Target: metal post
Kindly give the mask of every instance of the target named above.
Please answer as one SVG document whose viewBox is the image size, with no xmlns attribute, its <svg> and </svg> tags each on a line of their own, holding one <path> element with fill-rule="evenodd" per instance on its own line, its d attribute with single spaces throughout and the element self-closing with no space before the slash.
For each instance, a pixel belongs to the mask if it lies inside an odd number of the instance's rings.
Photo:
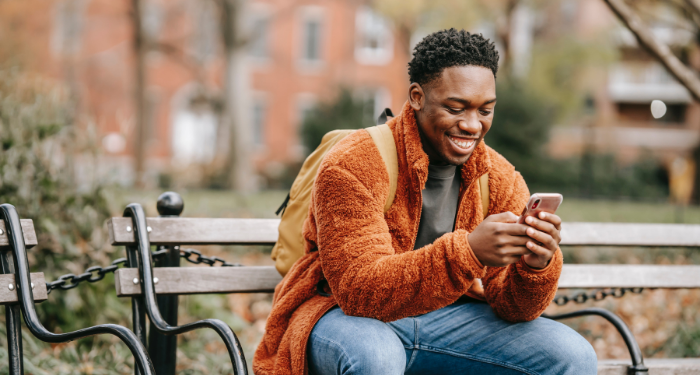
<svg viewBox="0 0 700 375">
<path fill-rule="evenodd" d="M 5 305 L 6 330 L 7 334 L 9 365 L 9 374 L 14 375 L 19 375 L 23 374 L 23 357 L 21 327 L 21 316 L 19 304 Z M 3 274 L 15 274 L 13 256 L 11 251 L 3 251 L 0 260 Z M 16 284 L 13 284 L 13 288 L 16 288 Z"/>
<path fill-rule="evenodd" d="M 134 333 L 144 346 L 147 346 L 146 327 L 146 311 L 144 305 L 143 297 L 141 295 L 132 297 L 132 320 Z M 126 246 L 127 262 L 129 268 L 138 268 L 139 266 L 138 246 Z M 141 375 L 139 368 L 135 365 L 134 370 L 135 375 Z M 141 280 L 135 279 L 135 283 L 141 283 Z"/>
<path fill-rule="evenodd" d="M 157 370 L 159 375 L 175 375 L 176 365 L 177 337 L 173 335 L 166 335 L 159 333 L 151 321 L 149 332 L 148 343 L 149 353 Z M 184 208 L 184 203 L 180 195 L 174 192 L 165 192 L 159 196 L 157 203 L 157 208 L 161 217 L 176 217 L 180 215 Z M 177 326 L 178 320 L 178 295 L 163 295 L 157 297 L 157 304 L 165 321 L 172 326 Z M 179 267 L 180 263 L 180 250 L 179 246 L 159 246 L 158 250 L 168 249 L 168 251 L 165 256 L 155 260 L 155 267 Z"/>
</svg>

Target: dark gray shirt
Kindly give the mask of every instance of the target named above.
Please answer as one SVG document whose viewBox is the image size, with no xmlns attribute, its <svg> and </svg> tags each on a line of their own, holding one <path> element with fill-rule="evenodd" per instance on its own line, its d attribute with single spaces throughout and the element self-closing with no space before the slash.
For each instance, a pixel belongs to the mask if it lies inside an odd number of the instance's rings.
<svg viewBox="0 0 700 375">
<path fill-rule="evenodd" d="M 444 166 L 429 164 L 428 177 L 424 190 L 422 192 L 422 209 L 418 232 L 414 248 L 414 250 L 432 243 L 438 238 L 447 233 L 454 231 L 454 227 L 459 200 L 460 179 L 460 174 L 457 166 Z"/>
</svg>

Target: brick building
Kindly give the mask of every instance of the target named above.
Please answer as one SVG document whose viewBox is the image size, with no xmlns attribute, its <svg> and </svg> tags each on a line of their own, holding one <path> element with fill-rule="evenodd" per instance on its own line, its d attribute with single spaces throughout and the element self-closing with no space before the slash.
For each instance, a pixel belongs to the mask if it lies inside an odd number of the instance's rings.
<svg viewBox="0 0 700 375">
<path fill-rule="evenodd" d="M 251 137 L 251 163 L 256 171 L 274 171 L 289 163 L 296 162 L 304 155 L 299 143 L 298 128 L 306 112 L 320 101 L 332 99 L 340 87 L 346 87 L 366 99 L 376 114 L 382 107 L 391 107 L 398 110 L 405 100 L 408 83 L 406 67 L 409 56 L 407 44 L 398 41 L 390 23 L 358 0 L 254 0 L 246 3 L 241 28 L 248 36 L 241 64 L 245 76 L 243 88 L 249 105 L 246 126 Z M 148 185 L 155 186 L 161 173 L 187 173 L 193 181 L 202 176 L 202 166 L 212 165 L 228 145 L 220 139 L 224 133 L 218 123 L 224 72 L 218 10 L 215 2 L 150 0 L 143 3 L 144 30 L 150 45 L 146 60 L 147 123 L 148 131 L 146 165 Z M 134 72 L 133 31 L 129 2 L 64 0 L 50 3 L 40 11 L 49 22 L 37 37 L 50 46 L 39 60 L 51 62 L 36 68 L 46 74 L 72 82 L 84 126 L 91 126 L 100 138 L 103 151 L 98 164 L 85 163 L 77 168 L 91 174 L 90 166 L 99 165 L 96 172 L 104 176 L 119 176 L 114 180 L 127 185 L 133 183 L 134 127 Z"/>
</svg>

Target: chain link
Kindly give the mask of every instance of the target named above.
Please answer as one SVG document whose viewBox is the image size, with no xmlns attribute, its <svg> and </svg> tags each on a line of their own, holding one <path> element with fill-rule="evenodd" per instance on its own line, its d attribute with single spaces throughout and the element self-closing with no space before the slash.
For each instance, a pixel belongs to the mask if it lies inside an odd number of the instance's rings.
<svg viewBox="0 0 700 375">
<path fill-rule="evenodd" d="M 590 300 L 595 301 L 601 301 L 610 296 L 617 298 L 621 298 L 628 292 L 639 294 L 645 289 L 640 287 L 641 288 L 620 288 L 598 289 L 592 292 L 588 293 L 585 292 L 579 293 L 570 297 L 565 295 L 556 296 L 553 301 L 556 305 L 561 306 L 565 305 L 570 302 L 581 304 L 585 303 Z"/>
<path fill-rule="evenodd" d="M 180 249 L 180 256 L 189 262 L 195 264 L 200 264 L 204 263 L 210 266 L 214 266 L 218 263 L 221 263 L 221 267 L 240 267 L 244 265 L 237 263 L 236 264 L 229 263 L 223 259 L 218 257 L 209 257 L 202 255 L 199 251 L 192 249 Z M 190 257 L 195 254 L 197 257 L 193 259 Z"/>
<path fill-rule="evenodd" d="M 108 273 L 112 273 L 127 262 L 127 258 L 121 258 L 112 262 L 110 266 L 104 267 L 96 266 L 88 268 L 85 272 L 79 275 L 71 274 L 62 275 L 55 281 L 46 284 L 47 288 L 47 294 L 56 289 L 66 290 L 75 288 L 82 282 L 86 281 L 92 283 L 102 280 Z M 601 301 L 610 296 L 616 298 L 620 298 L 629 292 L 637 294 L 641 294 L 644 288 L 610 288 L 608 289 L 598 289 L 588 293 L 584 292 L 569 296 L 564 295 L 556 296 L 553 301 L 556 305 L 561 306 L 565 305 L 571 302 L 582 304 L 590 300 L 595 301 Z M 244 265 L 237 263 L 230 263 L 221 258 L 214 256 L 210 257 L 203 255 L 200 251 L 193 249 L 180 249 L 176 245 L 175 249 L 180 251 L 180 257 L 194 264 L 205 264 L 213 267 L 218 264 L 222 267 L 240 267 Z M 152 252 L 152 258 L 158 258 L 167 254 L 169 249 L 165 248 Z"/>
<path fill-rule="evenodd" d="M 47 294 L 50 294 L 52 290 L 56 289 L 67 290 L 75 288 L 82 282 L 88 282 L 93 283 L 102 280 L 108 273 L 112 273 L 127 262 L 127 258 L 119 258 L 111 263 L 111 265 L 106 267 L 94 266 L 89 268 L 83 273 L 79 275 L 71 274 L 66 274 L 61 276 L 55 281 L 46 283 L 47 290 Z M 228 263 L 223 259 L 216 257 L 208 257 L 193 249 L 180 250 L 180 257 L 185 258 L 188 262 L 196 264 L 206 264 L 210 266 L 215 266 L 218 262 L 223 267 L 238 267 L 243 265 L 236 263 L 237 264 Z M 167 254 L 170 249 L 165 248 L 152 252 L 152 258 L 159 258 Z M 197 255 L 195 259 L 189 258 L 193 255 Z"/>
<path fill-rule="evenodd" d="M 57 289 L 67 290 L 75 288 L 82 282 L 86 281 L 92 283 L 102 280 L 106 274 L 115 272 L 119 267 L 127 262 L 127 258 L 119 258 L 111 263 L 111 265 L 106 267 L 94 266 L 89 268 L 83 273 L 79 275 L 71 274 L 62 275 L 55 281 L 46 283 L 47 289 L 47 294 L 50 294 L 52 290 Z"/>
</svg>

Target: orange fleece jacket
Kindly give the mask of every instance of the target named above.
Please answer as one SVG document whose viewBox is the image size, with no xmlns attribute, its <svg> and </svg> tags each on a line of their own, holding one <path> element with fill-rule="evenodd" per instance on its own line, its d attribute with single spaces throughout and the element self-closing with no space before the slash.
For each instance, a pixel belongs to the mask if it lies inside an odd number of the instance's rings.
<svg viewBox="0 0 700 375">
<path fill-rule="evenodd" d="M 559 250 L 544 270 L 533 270 L 522 261 L 505 267 L 484 267 L 474 255 L 466 237 L 484 218 L 477 180 L 484 173 L 489 173 L 490 213 L 512 212 L 519 215 L 527 201 L 530 192 L 520 174 L 497 152 L 481 143 L 461 170 L 460 198 L 455 231 L 444 235 L 431 244 L 412 252 L 421 214 L 423 189 L 428 175 L 428 158 L 423 150 L 413 110 L 406 102 L 400 115 L 388 122 L 395 138 L 399 167 L 398 186 L 392 208 L 384 215 L 383 206 L 389 191 L 389 177 L 379 151 L 367 132 L 357 131 L 339 142 L 325 157 L 318 171 L 307 218 L 303 229 L 307 254 L 297 261 L 276 289 L 271 313 L 266 324 L 266 331 L 254 357 L 254 372 L 259 375 L 301 375 L 307 373 L 306 346 L 312 327 L 331 307 L 339 305 L 345 314 L 391 321 L 430 312 L 451 304 L 465 294 L 487 301 L 499 317 L 512 322 L 534 320 L 545 310 L 555 295 L 562 264 L 562 256 Z M 333 296 L 325 297 L 318 294 L 315 287 L 323 278 L 327 279 Z M 473 281 L 482 277 L 483 290 Z"/>
</svg>

